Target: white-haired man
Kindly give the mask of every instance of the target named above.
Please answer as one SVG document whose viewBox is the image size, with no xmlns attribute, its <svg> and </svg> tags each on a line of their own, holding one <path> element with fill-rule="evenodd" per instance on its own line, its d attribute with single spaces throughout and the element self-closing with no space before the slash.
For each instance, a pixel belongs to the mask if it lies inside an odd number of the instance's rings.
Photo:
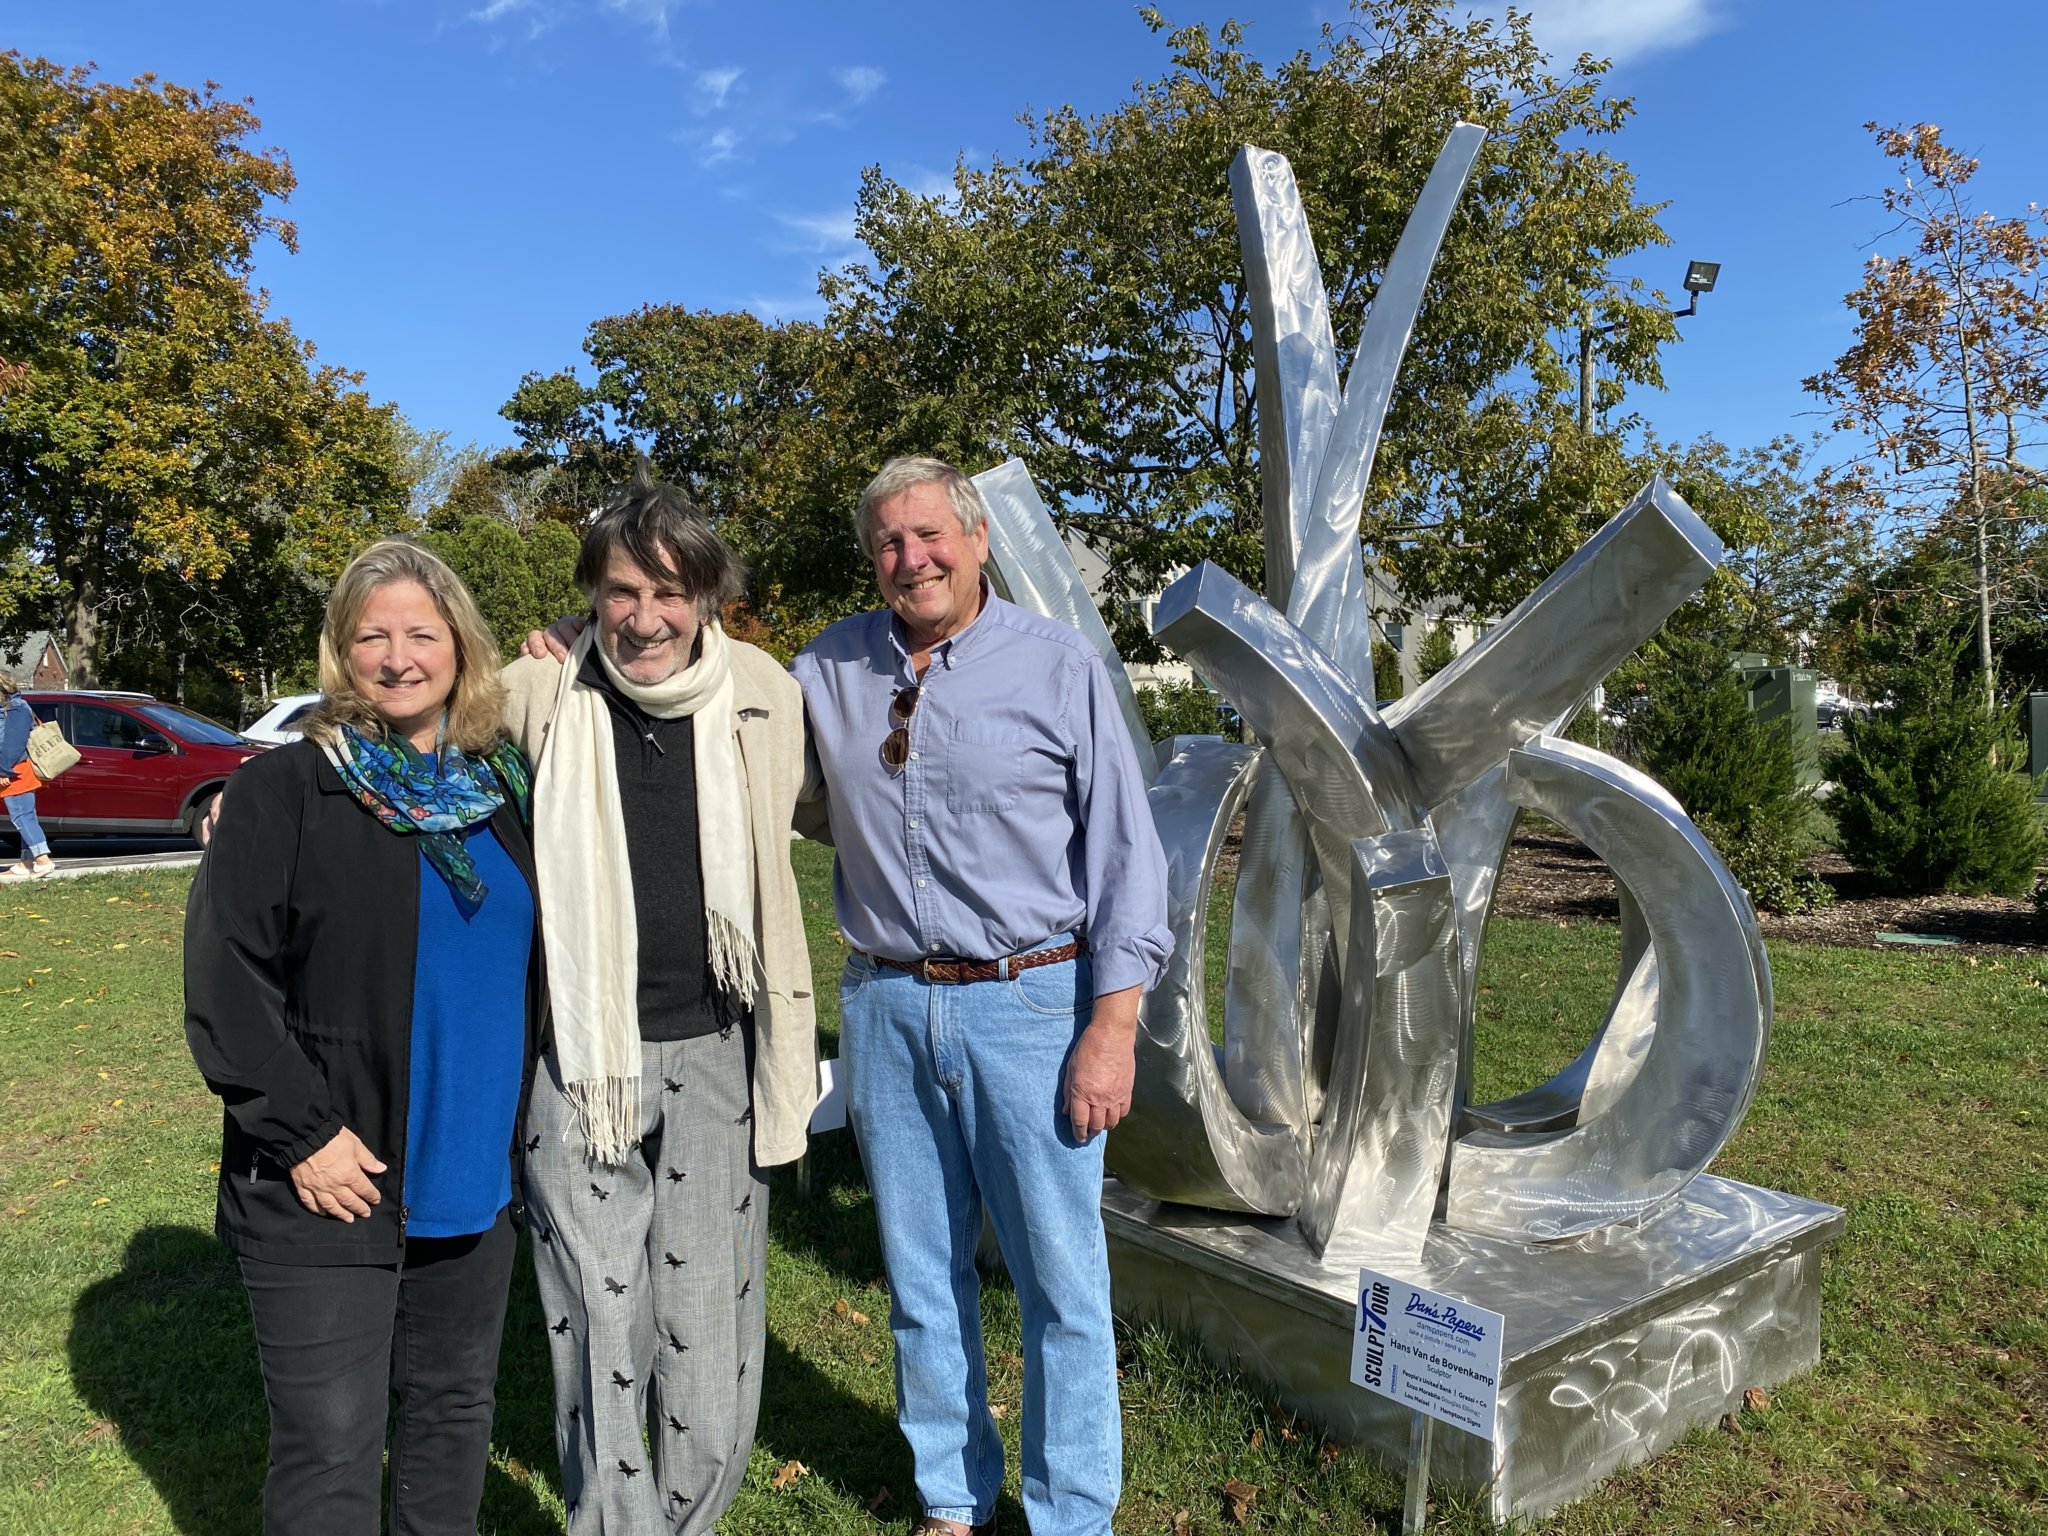
<svg viewBox="0 0 2048 1536">
<path fill-rule="evenodd" d="M 836 852 L 836 918 L 851 950 L 842 985 L 842 1036 L 851 1115 L 872 1186 L 891 1286 L 900 1422 L 913 1451 L 923 1531 L 992 1531 L 1004 1449 L 988 1406 L 974 1255 L 986 1210 L 1019 1295 L 1023 1333 L 1022 1492 L 1033 1536 L 1107 1536 L 1120 1489 L 1121 1440 L 1106 1249 L 1100 1214 L 1104 1135 L 1130 1107 L 1138 1001 L 1169 957 L 1164 858 L 1145 799 L 1144 782 L 1103 662 L 1075 630 L 995 598 L 980 573 L 987 554 L 986 508 L 970 479 L 937 459 L 897 459 L 884 466 L 860 500 L 855 527 L 886 606 L 829 627 L 791 665 L 803 688 L 814 756 L 805 795 L 822 798 Z"/>
</svg>

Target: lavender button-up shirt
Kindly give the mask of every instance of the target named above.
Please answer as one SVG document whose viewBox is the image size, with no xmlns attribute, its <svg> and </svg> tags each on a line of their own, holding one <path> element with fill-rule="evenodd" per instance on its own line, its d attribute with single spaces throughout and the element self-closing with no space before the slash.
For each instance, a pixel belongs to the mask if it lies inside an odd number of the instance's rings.
<svg viewBox="0 0 2048 1536">
<path fill-rule="evenodd" d="M 984 588 L 983 609 L 965 629 L 934 647 L 910 730 L 910 759 L 893 774 L 880 760 L 895 692 L 917 681 L 900 622 L 884 608 L 827 628 L 791 665 L 806 699 L 812 754 L 806 797 L 825 796 L 835 847 L 834 899 L 839 925 L 850 946 L 898 961 L 938 955 L 985 959 L 1029 951 L 1070 933 L 1087 937 L 1097 995 L 1155 983 L 1173 947 L 1166 921 L 1166 868 L 1132 744 L 1103 663 L 1075 630 L 1002 601 Z"/>
</svg>

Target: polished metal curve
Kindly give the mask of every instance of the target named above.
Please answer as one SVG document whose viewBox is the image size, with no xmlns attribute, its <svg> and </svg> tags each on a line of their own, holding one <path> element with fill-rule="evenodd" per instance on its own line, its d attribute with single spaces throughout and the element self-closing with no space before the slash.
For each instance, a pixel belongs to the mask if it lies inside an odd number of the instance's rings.
<svg viewBox="0 0 2048 1536">
<path fill-rule="evenodd" d="M 1544 736 L 1510 753 L 1505 788 L 1516 803 L 1560 821 L 1612 867 L 1640 903 L 1653 954 L 1656 1021 L 1640 1060 L 1598 1114 L 1578 1116 L 1566 1130 L 1523 1134 L 1478 1129 L 1460 1137 L 1451 1155 L 1446 1220 L 1463 1229 L 1523 1241 L 1559 1240 L 1643 1216 L 1668 1202 L 1718 1154 L 1748 1108 L 1768 1041 L 1771 995 L 1749 902 L 1705 839 L 1654 781 L 1591 748 Z"/>
<path fill-rule="evenodd" d="M 989 574 L 996 591 L 1008 601 L 1076 628 L 1102 658 L 1148 785 L 1156 770 L 1155 753 L 1127 668 L 1023 462 L 1014 458 L 972 477 L 988 508 Z"/>
<path fill-rule="evenodd" d="M 1156 758 L 1145 741 L 1128 679 L 1023 467 L 1013 462 L 979 478 L 991 505 L 991 575 L 1012 599 L 1078 625 L 1110 666 L 1153 779 L 1149 799 L 1168 857 L 1173 963 L 1143 1006 L 1133 1111 L 1109 1137 L 1108 1165 L 1130 1189 L 1163 1201 L 1292 1218 L 1301 1243 L 1327 1266 L 1414 1257 L 1432 1221 L 1523 1243 L 1562 1239 L 1645 1217 L 1673 1201 L 1733 1133 L 1753 1093 L 1769 1031 L 1770 977 L 1748 901 L 1670 795 L 1631 768 L 1558 737 L 1590 688 L 1706 581 L 1724 551 L 1674 489 L 1655 479 L 1482 640 L 1405 700 L 1375 706 L 1358 521 L 1372 460 L 1432 263 L 1484 141 L 1478 127 L 1453 129 L 1385 275 L 1341 397 L 1327 300 L 1299 191 L 1283 157 L 1247 147 L 1232 167 L 1257 370 L 1268 572 L 1263 597 L 1206 563 L 1172 583 L 1156 605 L 1155 635 L 1195 665 L 1237 708 L 1260 747 L 1182 737 Z M 1578 1059 L 1548 1082 L 1495 1104 L 1470 1103 L 1478 968 L 1501 859 L 1521 809 L 1555 817 L 1610 863 L 1621 891 L 1621 961 L 1606 1014 Z M 1206 912 L 1228 828 L 1244 813 L 1219 1068 L 1203 986 Z"/>
<path fill-rule="evenodd" d="M 1140 1194 L 1171 1188 L 1176 1199 L 1214 1209 L 1255 1212 L 1292 1211 L 1301 1203 L 1306 1175 L 1306 1135 L 1283 1125 L 1257 1123 L 1237 1111 L 1227 1095 L 1210 1038 L 1205 992 L 1207 910 L 1216 864 L 1228 828 L 1261 770 L 1260 749 L 1211 738 L 1184 738 L 1155 781 L 1148 798 L 1168 860 L 1169 924 L 1175 944 L 1164 976 L 1142 1001 L 1132 1108 L 1108 1140 L 1109 1171 Z"/>
</svg>

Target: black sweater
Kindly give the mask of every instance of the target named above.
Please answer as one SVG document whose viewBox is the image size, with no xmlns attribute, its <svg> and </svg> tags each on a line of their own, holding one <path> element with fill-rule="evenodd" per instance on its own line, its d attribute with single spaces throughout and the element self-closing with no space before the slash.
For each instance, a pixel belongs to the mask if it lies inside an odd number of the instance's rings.
<svg viewBox="0 0 2048 1536">
<path fill-rule="evenodd" d="M 700 1037 L 733 1025 L 751 1022 L 748 1011 L 715 983 L 708 961 L 704 916 L 692 717 L 661 719 L 647 714 L 613 686 L 593 647 L 578 678 L 599 691 L 609 705 L 638 936 L 637 1008 L 643 1040 L 670 1041 Z"/>
</svg>

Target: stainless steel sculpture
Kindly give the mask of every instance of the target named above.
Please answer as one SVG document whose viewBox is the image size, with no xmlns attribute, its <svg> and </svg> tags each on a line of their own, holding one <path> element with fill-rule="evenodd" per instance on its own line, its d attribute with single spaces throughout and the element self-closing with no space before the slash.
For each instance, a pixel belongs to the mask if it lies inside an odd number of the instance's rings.
<svg viewBox="0 0 2048 1536">
<path fill-rule="evenodd" d="M 1767 963 L 1749 902 L 1681 809 L 1659 786 L 1615 759 L 1557 737 L 1594 684 L 1643 641 L 1707 579 L 1723 552 L 1712 531 L 1661 481 L 1653 482 L 1479 643 L 1416 692 L 1382 711 L 1376 706 L 1358 518 L 1400 361 L 1431 269 L 1485 133 L 1459 124 L 1451 132 L 1380 285 L 1342 392 L 1325 293 L 1306 217 L 1287 161 L 1248 147 L 1231 176 L 1247 270 L 1258 392 L 1267 592 L 1262 597 L 1207 563 L 1186 574 L 1160 597 L 1154 630 L 1237 706 L 1259 746 L 1180 738 L 1159 764 L 1149 793 L 1169 863 L 1175 955 L 1164 982 L 1145 1000 L 1131 1116 L 1111 1134 L 1106 1198 L 1121 1294 L 1159 1310 L 1168 1295 L 1331 1420 L 1372 1436 L 1371 1416 L 1219 1291 L 1154 1271 L 1165 1252 L 1248 1295 L 1283 1292 L 1304 1316 L 1344 1294 L 1359 1264 L 1403 1268 L 1441 1289 L 1447 1275 L 1487 1306 L 1528 1299 L 1556 1282 L 1572 1243 L 1602 1241 L 1660 1255 L 1648 1234 L 1661 1230 L 1684 1261 L 1647 1260 L 1638 1281 L 1625 1257 L 1602 1272 L 1642 1293 L 1608 1303 L 1594 1349 L 1613 1350 L 1614 1327 L 1751 1263 L 1761 1231 L 1789 1264 L 1834 1230 L 1828 1209 L 1711 1179 L 1696 1199 L 1687 1192 L 1738 1126 L 1761 1071 L 1772 1003 Z M 1521 808 L 1540 811 L 1574 832 L 1614 869 L 1623 913 L 1620 967 L 1606 1019 L 1564 1072 L 1513 1100 L 1469 1103 L 1479 953 L 1500 861 Z M 1011 599 L 1081 625 L 1117 678 L 1142 762 L 1154 762 L 1129 683 L 1027 473 L 1014 461 L 979 478 L 991 505 L 991 573 Z M 1493 1487 L 1497 1514 L 1543 1507 L 1606 1464 L 1648 1452 L 1617 1429 L 1612 1394 L 1592 1391 L 1562 1446 L 1534 1407 L 1502 1423 L 1522 1424 L 1526 1466 L 1471 1449 L 1472 1482 Z M 1211 1044 L 1202 954 L 1215 862 L 1232 819 L 1244 813 L 1220 1050 Z M 1526 1389 L 1588 1325 L 1553 1307 L 1516 1359 Z M 1667 1417 L 1681 1430 L 1692 1408 L 1672 1390 Z M 1567 1389 L 1550 1416 L 1577 1414 Z"/>
</svg>

